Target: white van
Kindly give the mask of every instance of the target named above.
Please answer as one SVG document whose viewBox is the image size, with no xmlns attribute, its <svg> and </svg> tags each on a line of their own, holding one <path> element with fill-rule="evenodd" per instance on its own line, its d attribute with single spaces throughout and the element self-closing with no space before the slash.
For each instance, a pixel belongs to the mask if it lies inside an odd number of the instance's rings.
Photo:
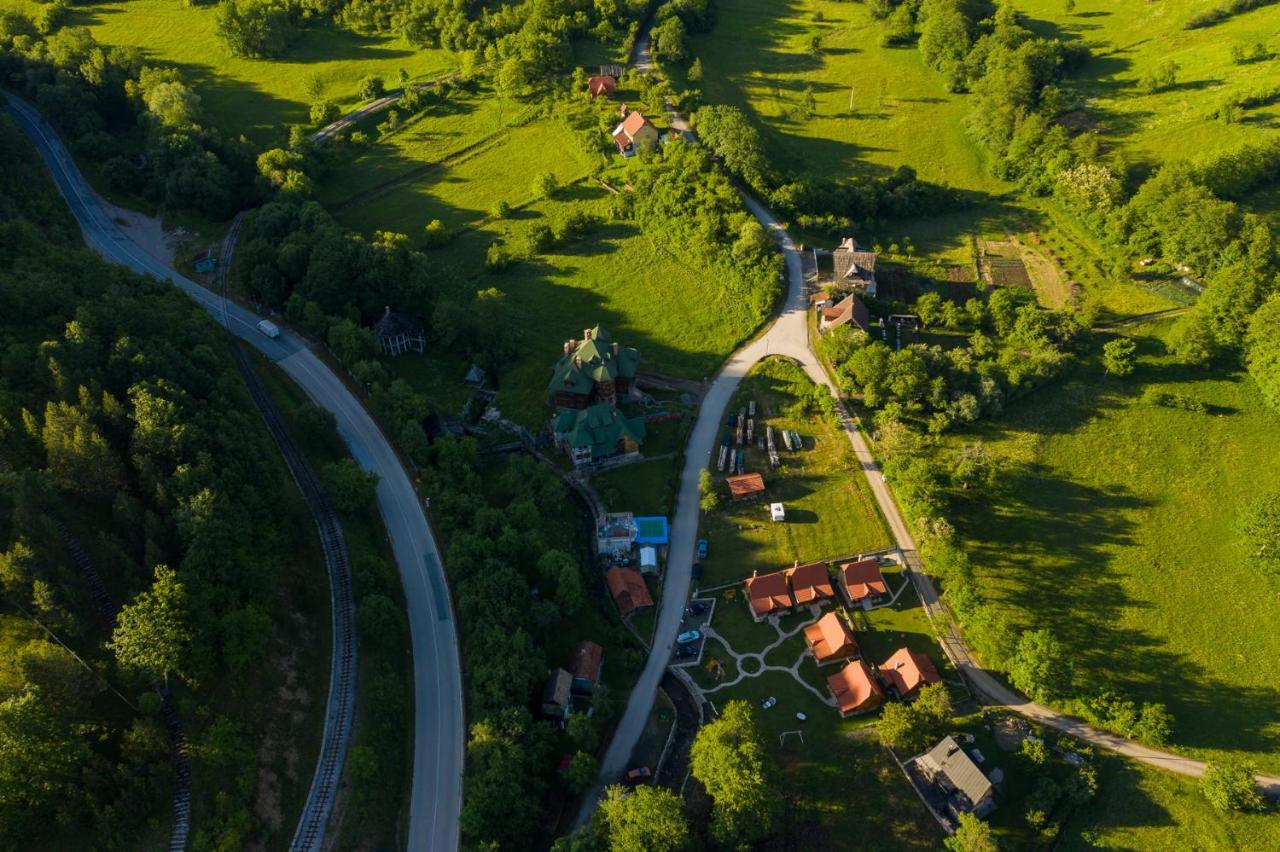
<svg viewBox="0 0 1280 852">
<path fill-rule="evenodd" d="M 272 322 L 268 320 L 261 320 L 256 326 L 259 331 L 270 338 L 275 339 L 280 336 L 280 329 Z"/>
</svg>

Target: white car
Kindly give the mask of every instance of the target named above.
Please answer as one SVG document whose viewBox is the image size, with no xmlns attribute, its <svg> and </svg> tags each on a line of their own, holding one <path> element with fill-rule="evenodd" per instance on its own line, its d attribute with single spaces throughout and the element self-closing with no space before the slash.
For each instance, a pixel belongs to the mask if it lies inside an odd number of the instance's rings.
<svg viewBox="0 0 1280 852">
<path fill-rule="evenodd" d="M 762 709 L 767 710 L 773 708 L 777 703 L 776 697 L 771 696 L 763 701 L 761 705 Z"/>
<path fill-rule="evenodd" d="M 266 336 L 273 339 L 279 338 L 281 331 L 273 322 L 264 319 L 257 323 L 257 329 Z"/>
<path fill-rule="evenodd" d="M 784 504 L 780 503 L 772 503 L 769 508 L 772 521 L 775 522 L 781 522 L 785 521 L 785 513 Z"/>
</svg>

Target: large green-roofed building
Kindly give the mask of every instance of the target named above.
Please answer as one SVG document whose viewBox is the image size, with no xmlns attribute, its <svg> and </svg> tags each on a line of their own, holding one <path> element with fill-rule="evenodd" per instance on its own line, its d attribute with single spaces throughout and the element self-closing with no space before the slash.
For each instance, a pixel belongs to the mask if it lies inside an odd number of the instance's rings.
<svg viewBox="0 0 1280 852">
<path fill-rule="evenodd" d="M 594 463 L 610 457 L 638 453 L 645 437 L 645 423 L 642 417 L 626 418 L 616 409 L 602 403 L 580 410 L 561 410 L 552 420 L 552 429 L 557 445 L 566 451 L 577 467 Z"/>
<path fill-rule="evenodd" d="M 603 404 L 613 408 L 619 398 L 624 398 L 634 389 L 634 380 L 641 359 L 638 349 L 620 346 L 602 326 L 584 330 L 582 340 L 569 340 L 564 343 L 562 358 L 556 364 L 547 390 L 552 403 L 558 408 L 580 410 L 595 404 Z"/>
</svg>

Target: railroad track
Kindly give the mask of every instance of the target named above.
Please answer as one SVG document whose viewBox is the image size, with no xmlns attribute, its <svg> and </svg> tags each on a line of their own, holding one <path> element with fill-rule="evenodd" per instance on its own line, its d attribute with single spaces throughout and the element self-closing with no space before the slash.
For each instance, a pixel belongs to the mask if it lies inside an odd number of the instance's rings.
<svg viewBox="0 0 1280 852">
<path fill-rule="evenodd" d="M 349 553 L 337 514 L 316 472 L 300 449 L 243 348 L 237 345 L 235 349 L 236 363 L 252 398 L 313 515 L 317 526 L 330 584 L 333 642 L 329 693 L 321 748 L 310 790 L 290 846 L 292 852 L 310 852 L 321 848 L 348 750 L 354 710 L 357 667 L 356 628 Z M 236 216 L 224 240 L 219 263 L 218 288 L 222 298 L 223 320 L 226 325 L 227 281 L 243 216 L 242 212 Z"/>
</svg>

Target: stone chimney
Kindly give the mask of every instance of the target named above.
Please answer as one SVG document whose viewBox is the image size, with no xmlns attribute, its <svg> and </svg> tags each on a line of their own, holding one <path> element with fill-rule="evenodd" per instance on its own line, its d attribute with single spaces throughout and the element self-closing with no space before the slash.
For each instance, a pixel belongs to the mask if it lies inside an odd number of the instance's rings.
<svg viewBox="0 0 1280 852">
<path fill-rule="evenodd" d="M 590 340 L 592 335 L 591 329 L 584 329 L 584 340 Z"/>
<path fill-rule="evenodd" d="M 582 357 L 575 357 L 574 362 L 576 368 L 581 369 L 583 365 Z"/>
<path fill-rule="evenodd" d="M 572 352 L 573 348 L 572 344 L 572 340 L 566 340 L 563 345 L 563 351 L 564 355 L 568 355 Z"/>
<path fill-rule="evenodd" d="M 620 351 L 620 345 L 618 341 L 614 341 L 611 348 L 614 356 L 618 355 Z"/>
</svg>

